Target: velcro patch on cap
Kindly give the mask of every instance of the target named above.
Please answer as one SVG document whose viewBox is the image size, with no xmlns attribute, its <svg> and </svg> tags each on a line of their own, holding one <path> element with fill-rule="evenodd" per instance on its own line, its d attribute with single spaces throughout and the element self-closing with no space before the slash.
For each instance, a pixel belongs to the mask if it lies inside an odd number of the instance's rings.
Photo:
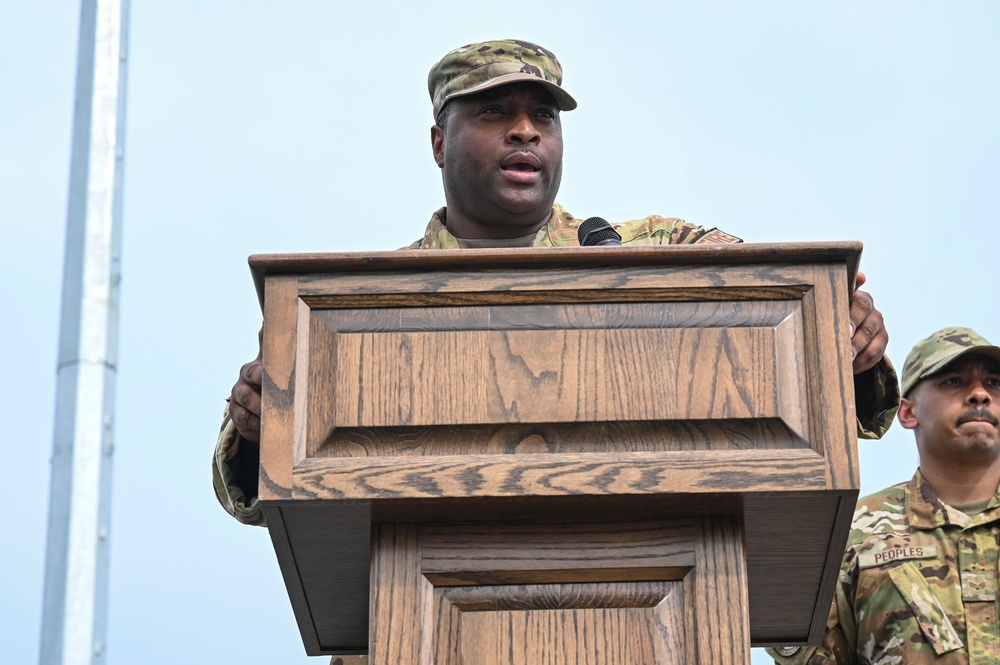
<svg viewBox="0 0 1000 665">
<path fill-rule="evenodd" d="M 870 551 L 861 553 L 858 559 L 860 569 L 864 569 L 881 566 L 900 561 L 934 558 L 938 557 L 938 550 L 936 545 L 923 545 L 921 546 L 911 546 L 893 547 L 877 552 Z"/>
</svg>

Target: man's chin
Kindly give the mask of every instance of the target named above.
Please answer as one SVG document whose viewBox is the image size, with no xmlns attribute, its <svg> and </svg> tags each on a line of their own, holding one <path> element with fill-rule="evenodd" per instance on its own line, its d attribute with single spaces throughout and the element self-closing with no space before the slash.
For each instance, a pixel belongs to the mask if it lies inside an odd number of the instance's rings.
<svg viewBox="0 0 1000 665">
<path fill-rule="evenodd" d="M 995 432 L 984 432 L 967 433 L 964 447 L 967 452 L 972 455 L 979 456 L 995 457 L 1000 451 L 1000 439 Z"/>
<path fill-rule="evenodd" d="M 546 224 L 551 213 L 551 206 L 525 208 L 522 212 L 518 209 L 504 208 L 491 218 L 482 222 L 484 227 L 490 229 L 489 236 L 496 238 L 519 238 L 535 233 Z"/>
<path fill-rule="evenodd" d="M 513 218 L 537 218 L 543 216 L 548 216 L 554 202 L 547 197 L 542 197 L 535 194 L 530 195 L 520 196 L 515 195 L 503 197 L 498 203 L 498 208 Z"/>
</svg>

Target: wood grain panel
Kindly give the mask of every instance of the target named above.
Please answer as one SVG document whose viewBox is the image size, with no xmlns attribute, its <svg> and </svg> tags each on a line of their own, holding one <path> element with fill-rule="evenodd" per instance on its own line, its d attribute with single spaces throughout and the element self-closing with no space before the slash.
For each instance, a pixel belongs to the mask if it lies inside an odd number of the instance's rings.
<svg viewBox="0 0 1000 665">
<path fill-rule="evenodd" d="M 550 302 L 596 302 L 676 300 L 778 300 L 798 299 L 811 285 L 807 269 L 791 264 L 776 263 L 756 266 L 737 265 L 649 266 L 613 268 L 553 269 L 537 266 L 531 270 L 499 270 L 462 272 L 457 270 L 404 273 L 315 275 L 303 276 L 299 295 L 312 306 L 320 308 L 412 306 Z"/>
<path fill-rule="evenodd" d="M 557 291 L 531 290 L 521 292 L 498 290 L 486 292 L 477 291 L 463 292 L 420 292 L 412 294 L 303 295 L 303 299 L 311 308 L 322 309 L 359 308 L 433 307 L 479 305 L 516 305 L 564 303 L 569 304 L 619 302 L 632 302 L 639 303 L 653 301 L 700 302 L 743 300 L 786 300 L 799 298 L 810 288 L 804 284 L 779 287 L 728 287 L 722 288 L 690 287 L 628 289 L 615 290 L 612 300 L 606 291 L 594 289 L 577 289 Z"/>
<path fill-rule="evenodd" d="M 428 663 L 426 658 L 421 658 L 422 632 L 424 628 L 420 619 L 423 614 L 424 599 L 432 592 L 430 584 L 419 572 L 419 526 L 399 524 L 377 526 L 373 529 L 372 544 L 372 608 L 369 656 L 371 663 L 381 665 L 397 665 L 401 663 Z"/>
<path fill-rule="evenodd" d="M 263 510 L 268 526 L 269 535 L 276 554 L 281 564 L 281 573 L 293 607 L 302 607 L 308 605 L 307 592 L 303 584 L 303 572 L 295 562 L 295 549 L 292 545 L 289 532 L 285 525 L 281 509 L 273 506 L 265 506 Z M 307 612 L 297 612 L 295 618 L 307 653 L 316 654 L 321 652 L 319 632 L 315 624 L 313 615 Z"/>
<path fill-rule="evenodd" d="M 749 607 L 748 603 L 745 554 L 743 542 L 743 524 L 739 517 L 720 517 L 701 518 L 695 538 L 696 567 L 684 581 L 686 597 L 692 598 L 686 606 L 685 619 L 686 632 L 692 638 L 686 641 L 687 662 L 720 665 L 750 665 Z"/>
<path fill-rule="evenodd" d="M 261 439 L 269 444 L 260 448 L 260 477 L 258 495 L 261 500 L 291 499 L 295 441 L 295 395 L 296 355 L 288 350 L 295 350 L 298 315 L 298 279 L 293 276 L 275 278 L 268 282 L 262 357 L 264 367 L 262 386 Z"/>
<path fill-rule="evenodd" d="M 302 509 L 269 507 L 265 511 L 282 572 L 309 655 L 367 653 L 369 638 L 369 581 L 372 556 L 371 543 L 371 519 L 367 510 L 358 506 L 332 511 L 313 506 Z M 286 535 L 287 547 L 280 547 L 273 530 L 279 526 Z M 280 514 L 280 520 L 272 521 L 272 514 Z"/>
<path fill-rule="evenodd" d="M 294 344 L 295 367 L 299 368 L 294 374 L 295 397 L 293 407 L 293 463 L 297 465 L 308 456 L 307 445 L 308 404 L 317 399 L 310 399 L 310 373 L 315 369 L 310 357 L 311 341 L 311 311 L 300 298 L 297 302 L 296 330 Z M 318 399 L 322 401 L 324 393 L 318 393 Z"/>
<path fill-rule="evenodd" d="M 651 329 L 643 330 L 525 331 L 339 334 L 336 340 L 337 379 L 333 392 L 333 427 L 375 427 L 548 422 L 736 419 L 779 417 L 774 336 L 770 328 L 708 328 L 695 331 Z"/>
<path fill-rule="evenodd" d="M 815 395 L 821 395 L 822 402 L 842 405 L 839 409 L 822 408 L 819 404 L 813 407 L 819 415 L 815 423 L 824 433 L 823 437 L 816 436 L 815 441 L 823 441 L 826 456 L 829 460 L 828 488 L 858 488 L 860 480 L 857 458 L 857 418 L 854 397 L 854 379 L 850 351 L 849 320 L 849 305 L 850 291 L 841 266 L 813 266 L 815 287 L 811 295 L 811 304 L 815 312 L 813 319 L 817 336 L 813 352 L 822 371 L 816 378 Z"/>
<path fill-rule="evenodd" d="M 305 393 L 298 406 L 306 415 L 304 427 L 304 434 L 306 442 L 304 457 L 314 457 L 319 447 L 317 443 L 332 435 L 331 424 L 336 416 L 338 372 L 332 370 L 337 368 L 338 335 L 311 313 L 307 320 L 309 328 L 308 369 L 301 373 L 307 377 Z"/>
<path fill-rule="evenodd" d="M 373 569 L 373 628 L 372 663 L 411 662 L 432 665 L 612 665 L 696 663 L 725 665 L 749 663 L 746 594 L 733 586 L 745 583 L 742 555 L 742 530 L 738 519 L 706 518 L 630 524 L 476 525 L 469 534 L 467 525 L 383 525 L 374 532 L 373 551 L 376 560 Z M 656 541 L 683 555 L 687 564 L 680 580 L 588 583 L 575 578 L 559 561 L 576 568 L 581 545 L 600 566 L 641 569 L 658 560 Z M 463 570 L 543 569 L 545 563 L 551 564 L 549 581 L 538 583 L 467 583 L 455 586 L 433 580 L 460 577 Z M 630 542 L 639 539 L 639 557 Z M 490 547 L 503 543 L 502 552 Z"/>
<path fill-rule="evenodd" d="M 607 421 L 619 449 L 655 449 L 704 446 L 737 447 L 754 440 L 753 447 L 798 447 L 805 428 L 803 371 L 793 354 L 801 352 L 799 304 L 794 301 L 727 303 L 655 303 L 565 306 L 312 311 L 310 389 L 307 455 L 386 455 L 379 442 L 397 442 L 402 454 L 488 453 L 513 432 L 510 426 L 501 434 L 493 424 L 528 421 L 548 427 L 548 436 L 523 435 L 515 446 L 586 451 L 595 438 L 568 436 L 563 431 L 594 433 L 589 416 Z M 434 429 L 407 429 L 398 423 L 435 421 Z M 709 368 L 729 377 L 730 381 L 713 381 Z M 540 423 L 541 416 L 564 418 L 564 423 Z M 727 319 L 734 322 L 730 329 L 700 327 L 720 324 Z M 381 331 L 370 336 L 347 334 L 343 331 Z M 715 416 L 721 413 L 729 420 L 719 430 Z M 444 420 L 467 427 L 451 430 Z M 739 415 L 754 411 L 754 417 L 740 421 Z M 417 335 L 390 335 L 421 330 Z"/>
<path fill-rule="evenodd" d="M 805 361 L 807 357 L 804 346 L 803 319 L 801 307 L 798 306 L 773 328 L 775 348 L 774 356 L 776 364 L 774 389 L 777 393 L 778 412 L 783 415 L 782 422 L 787 425 L 794 434 L 796 440 L 810 443 L 808 394 L 806 390 L 806 378 L 810 373 L 810 368 Z M 819 446 L 812 444 L 814 451 Z"/>
<path fill-rule="evenodd" d="M 315 459 L 327 457 L 395 457 L 461 455 L 561 454 L 615 452 L 627 453 L 648 452 L 809 448 L 808 443 L 778 418 L 680 421 L 541 423 L 516 425 L 361 428 L 336 428 L 314 446 L 308 456 Z"/>
<path fill-rule="evenodd" d="M 798 298 L 793 300 L 690 302 L 660 301 L 656 302 L 577 304 L 500 305 L 363 309 L 313 309 L 310 314 L 335 332 L 412 332 L 446 330 L 490 330 L 622 328 L 771 327 L 779 325 L 800 309 Z"/>
<path fill-rule="evenodd" d="M 336 368 L 337 377 L 331 426 L 385 426 L 441 424 L 463 424 L 483 418 L 488 404 L 485 361 L 489 356 L 490 333 L 480 332 L 454 333 L 342 334 L 337 336 Z"/>
<path fill-rule="evenodd" d="M 791 644 L 805 642 L 811 626 L 823 631 L 837 576 L 826 573 L 838 571 L 850 523 L 839 511 L 853 512 L 857 491 L 848 493 L 815 493 L 753 496 L 746 499 L 745 526 L 751 630 L 756 645 Z M 793 539 L 788 537 L 790 524 L 795 524 Z M 804 593 L 804 589 L 818 589 L 813 595 Z"/>
<path fill-rule="evenodd" d="M 274 254 L 253 255 L 248 259 L 260 292 L 264 275 L 274 276 L 286 274 L 399 273 L 416 273 L 432 271 L 496 271 L 498 266 L 508 271 L 521 271 L 527 269 L 594 269 L 596 263 L 609 270 L 639 266 L 672 267 L 710 264 L 719 267 L 753 264 L 758 265 L 832 263 L 847 264 L 849 275 L 855 275 L 862 246 L 861 242 L 834 242 L 808 243 L 704 245 L 640 246 L 589 248 L 574 247 L 478 250 L 459 254 L 450 250 L 436 250 L 377 252 Z"/>
<path fill-rule="evenodd" d="M 751 451 L 690 451 L 652 454 L 534 455 L 496 457 L 378 458 L 305 460 L 295 471 L 296 497 L 300 499 L 362 499 L 586 495 L 720 493 L 751 491 L 806 491 L 825 481 L 825 461 L 810 450 Z"/>
<path fill-rule="evenodd" d="M 683 633 L 670 615 L 682 616 L 684 612 L 677 610 L 681 595 L 666 592 L 658 609 L 634 608 L 561 609 L 462 612 L 460 616 L 459 641 L 461 658 L 455 665 L 629 665 L 636 663 L 655 665 L 683 663 Z M 612 590 L 605 587 L 601 589 L 609 600 L 615 600 Z M 509 592 L 507 587 L 497 589 L 498 593 Z"/>
<path fill-rule="evenodd" d="M 829 607 L 833 601 L 840 575 L 823 575 L 822 571 L 840 570 L 859 493 L 855 492 L 840 494 L 835 515 L 830 525 L 827 553 L 819 577 L 820 581 L 816 595 L 816 600 L 809 629 L 807 644 L 821 644 L 825 632 L 824 617 L 828 617 Z M 815 542 L 822 542 L 818 536 Z"/>
<path fill-rule="evenodd" d="M 571 581 L 604 582 L 681 579 L 694 564 L 692 541 L 693 526 L 690 521 L 673 521 L 665 523 L 563 524 L 469 524 L 425 527 L 422 532 L 421 567 L 423 572 L 435 585 L 494 584 L 516 584 Z"/>
</svg>

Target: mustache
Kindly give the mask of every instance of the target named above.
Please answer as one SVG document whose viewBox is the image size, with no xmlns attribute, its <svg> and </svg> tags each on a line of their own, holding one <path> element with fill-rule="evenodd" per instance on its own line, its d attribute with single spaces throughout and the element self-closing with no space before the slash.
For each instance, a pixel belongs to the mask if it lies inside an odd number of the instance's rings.
<svg viewBox="0 0 1000 665">
<path fill-rule="evenodd" d="M 1000 425 L 1000 419 L 990 411 L 984 407 L 971 407 L 961 414 L 956 423 L 960 425 L 973 420 L 984 420 L 995 426 Z"/>
</svg>

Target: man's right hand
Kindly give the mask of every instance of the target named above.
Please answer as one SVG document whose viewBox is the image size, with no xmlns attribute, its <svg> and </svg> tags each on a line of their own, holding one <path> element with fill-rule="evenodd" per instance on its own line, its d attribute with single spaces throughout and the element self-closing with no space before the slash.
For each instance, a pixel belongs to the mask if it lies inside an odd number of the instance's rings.
<svg viewBox="0 0 1000 665">
<path fill-rule="evenodd" d="M 263 329 L 258 334 L 259 349 L 257 357 L 250 362 L 243 365 L 240 371 L 239 379 L 232 389 L 229 405 L 229 416 L 242 438 L 258 444 L 260 437 L 261 390 L 263 368 L 261 350 Z"/>
</svg>

